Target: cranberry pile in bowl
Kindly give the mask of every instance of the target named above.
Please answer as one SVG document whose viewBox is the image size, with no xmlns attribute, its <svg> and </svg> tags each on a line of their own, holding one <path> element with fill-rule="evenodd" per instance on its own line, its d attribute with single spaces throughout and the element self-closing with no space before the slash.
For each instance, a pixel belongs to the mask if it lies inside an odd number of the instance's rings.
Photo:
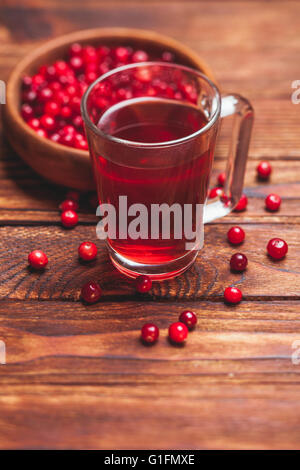
<svg viewBox="0 0 300 470">
<path fill-rule="evenodd" d="M 18 154 L 41 175 L 55 183 L 82 190 L 92 190 L 94 186 L 83 125 L 80 110 L 81 97 L 88 86 L 102 74 L 118 66 L 150 60 L 174 62 L 196 68 L 214 80 L 211 72 L 207 66 L 195 53 L 173 40 L 157 33 L 140 30 L 110 28 L 83 31 L 67 35 L 49 42 L 32 53 L 19 63 L 12 73 L 7 86 L 7 103 L 4 110 L 4 122 L 7 137 Z M 126 89 L 118 90 L 116 95 L 112 94 L 102 106 L 109 106 L 116 100 L 126 99 L 138 93 L 130 83 Z M 149 94 L 155 92 L 155 87 L 149 84 Z M 175 90 L 174 92 L 184 93 L 184 90 Z"/>
<path fill-rule="evenodd" d="M 21 114 L 26 123 L 41 136 L 61 144 L 83 150 L 88 150 L 80 109 L 81 99 L 88 86 L 100 76 L 117 67 L 136 62 L 159 61 L 174 62 L 175 58 L 174 54 L 167 50 L 162 52 L 158 58 L 154 53 L 143 50 L 134 50 L 131 46 L 121 45 L 116 47 L 84 45 L 72 43 L 66 57 L 62 60 L 58 60 L 52 64 L 43 64 L 33 76 L 25 75 L 22 80 Z M 143 94 L 151 96 L 157 95 L 175 98 L 177 93 L 179 99 L 188 98 L 191 93 L 190 89 L 183 86 L 179 89 L 173 88 L 166 83 L 151 83 L 141 73 L 135 82 L 127 83 L 124 87 L 111 90 L 99 105 L 103 110 L 122 100 L 139 96 L 142 88 Z"/>
</svg>

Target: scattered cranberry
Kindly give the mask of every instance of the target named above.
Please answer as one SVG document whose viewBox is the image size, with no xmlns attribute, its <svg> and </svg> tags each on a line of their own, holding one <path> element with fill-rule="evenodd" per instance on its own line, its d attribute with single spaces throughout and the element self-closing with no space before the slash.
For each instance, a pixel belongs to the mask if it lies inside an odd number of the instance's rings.
<svg viewBox="0 0 300 470">
<path fill-rule="evenodd" d="M 240 253 L 235 253 L 237 254 L 232 255 L 230 262 L 230 266 L 232 270 L 239 272 L 241 272 L 245 270 L 247 266 L 248 262 L 248 260 L 246 256 L 244 254 Z"/>
<path fill-rule="evenodd" d="M 79 257 L 85 261 L 90 261 L 95 259 L 97 255 L 97 247 L 94 243 L 87 241 L 86 242 L 82 242 L 79 247 L 78 250 Z"/>
<path fill-rule="evenodd" d="M 159 328 L 154 324 L 148 323 L 144 325 L 141 330 L 141 336 L 142 340 L 146 343 L 151 344 L 155 343 L 158 339 L 159 335 Z"/>
<path fill-rule="evenodd" d="M 93 303 L 97 302 L 100 298 L 102 294 L 102 291 L 100 286 L 97 282 L 91 281 L 83 285 L 83 286 L 81 290 L 81 295 L 84 301 L 88 303 Z"/>
<path fill-rule="evenodd" d="M 288 246 L 286 242 L 282 239 L 278 238 L 273 238 L 268 242 L 267 249 L 269 255 L 273 258 L 278 260 L 284 258 L 288 251 Z"/>
<path fill-rule="evenodd" d="M 270 211 L 277 211 L 280 207 L 281 203 L 281 199 L 279 195 L 275 194 L 270 194 L 266 197 L 265 202 L 266 208 Z"/>
<path fill-rule="evenodd" d="M 146 275 L 141 275 L 136 278 L 136 288 L 138 292 L 143 293 L 149 292 L 152 286 L 152 282 L 150 277 Z"/>
<path fill-rule="evenodd" d="M 233 287 L 227 287 L 224 292 L 224 298 L 226 302 L 235 304 L 241 301 L 242 299 L 242 293 L 239 288 Z"/>
<path fill-rule="evenodd" d="M 65 210 L 61 215 L 61 221 L 63 226 L 67 228 L 71 228 L 76 226 L 78 222 L 78 217 L 77 213 L 73 210 L 68 209 L 70 210 Z"/>
<path fill-rule="evenodd" d="M 261 161 L 257 167 L 257 171 L 259 178 L 264 180 L 268 179 L 272 171 L 272 168 L 269 162 L 267 161 Z"/>
<path fill-rule="evenodd" d="M 62 212 L 69 210 L 76 211 L 77 211 L 79 206 L 77 201 L 75 201 L 71 199 L 66 199 L 61 203 L 59 207 Z"/>
<path fill-rule="evenodd" d="M 212 199 L 218 197 L 222 197 L 224 193 L 222 188 L 220 187 L 215 187 L 217 188 L 212 188 L 209 193 L 209 198 Z"/>
<path fill-rule="evenodd" d="M 218 182 L 219 186 L 223 187 L 225 183 L 226 179 L 226 174 L 227 173 L 223 172 L 219 174 L 218 177 Z"/>
<path fill-rule="evenodd" d="M 182 312 L 179 318 L 179 320 L 180 322 L 185 324 L 190 330 L 194 328 L 197 322 L 197 317 L 195 313 L 189 310 L 186 310 Z"/>
<path fill-rule="evenodd" d="M 242 228 L 238 226 L 233 226 L 235 227 L 230 228 L 227 234 L 228 241 L 232 244 L 237 245 L 235 244 L 239 244 L 243 242 L 245 238 L 245 233 L 243 229 Z"/>
<path fill-rule="evenodd" d="M 188 329 L 187 327 L 184 323 L 180 322 L 176 322 L 172 324 L 171 324 L 169 328 L 169 337 L 172 342 L 177 343 L 181 343 L 187 338 L 188 334 Z"/>
<path fill-rule="evenodd" d="M 234 210 L 234 211 L 239 212 L 240 212 L 246 209 L 248 201 L 248 200 L 245 194 L 242 194 L 242 195 L 239 201 Z"/>
<path fill-rule="evenodd" d="M 33 250 L 28 256 L 28 262 L 30 265 L 31 266 L 36 269 L 40 269 L 44 268 L 47 264 L 48 263 L 48 259 L 46 255 L 43 251 L 39 250 Z"/>
</svg>

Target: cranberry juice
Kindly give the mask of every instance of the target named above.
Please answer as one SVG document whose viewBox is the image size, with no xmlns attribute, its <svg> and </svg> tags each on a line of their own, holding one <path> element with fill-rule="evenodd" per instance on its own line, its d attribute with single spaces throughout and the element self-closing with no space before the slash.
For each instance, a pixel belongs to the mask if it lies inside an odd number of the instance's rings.
<svg viewBox="0 0 300 470">
<path fill-rule="evenodd" d="M 171 216 L 170 239 L 164 239 L 161 230 L 157 239 L 151 238 L 151 204 L 180 204 L 183 210 L 184 204 L 192 204 L 192 224 L 195 231 L 195 221 L 196 204 L 205 204 L 214 148 L 215 130 L 208 130 L 189 139 L 185 139 L 204 127 L 208 121 L 204 114 L 194 105 L 161 98 L 137 98 L 118 103 L 103 114 L 99 121 L 98 126 L 104 134 L 125 140 L 126 142 L 104 139 L 97 150 L 92 149 L 92 156 L 95 169 L 100 203 L 109 203 L 115 205 L 117 216 L 117 231 L 115 239 L 109 238 L 108 242 L 119 254 L 132 261 L 144 264 L 156 264 L 170 262 L 186 254 L 186 239 L 184 235 L 179 239 L 174 238 L 174 221 Z M 148 209 L 148 239 L 134 239 L 130 236 L 125 239 L 119 236 L 119 222 L 118 218 L 119 204 L 119 196 L 127 196 L 127 205 L 142 204 Z M 138 211 L 135 216 L 128 216 L 128 224 L 139 215 Z"/>
</svg>

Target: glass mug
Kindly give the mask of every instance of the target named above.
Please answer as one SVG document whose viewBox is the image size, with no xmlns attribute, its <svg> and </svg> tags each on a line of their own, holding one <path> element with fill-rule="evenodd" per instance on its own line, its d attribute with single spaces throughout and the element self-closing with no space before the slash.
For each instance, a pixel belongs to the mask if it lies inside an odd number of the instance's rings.
<svg viewBox="0 0 300 470">
<path fill-rule="evenodd" d="M 87 90 L 82 101 L 82 110 L 100 205 L 96 212 L 103 218 L 96 228 L 98 237 L 105 238 L 111 260 L 120 271 L 131 278 L 145 273 L 153 279 L 161 280 L 173 277 L 185 271 L 194 261 L 203 244 L 204 224 L 227 214 L 236 206 L 242 193 L 244 176 L 253 120 L 253 109 L 246 99 L 236 94 L 221 96 L 216 86 L 205 76 L 196 70 L 180 65 L 155 62 L 146 62 L 119 67 L 101 76 Z M 224 197 L 206 202 L 216 140 L 220 118 L 235 115 L 227 165 Z"/>
</svg>

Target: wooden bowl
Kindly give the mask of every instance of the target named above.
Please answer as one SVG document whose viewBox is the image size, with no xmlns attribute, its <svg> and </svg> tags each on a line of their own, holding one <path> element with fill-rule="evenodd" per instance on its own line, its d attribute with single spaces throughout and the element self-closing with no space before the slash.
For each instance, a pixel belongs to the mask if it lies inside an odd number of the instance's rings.
<svg viewBox="0 0 300 470">
<path fill-rule="evenodd" d="M 57 184 L 85 191 L 95 188 L 88 152 L 67 147 L 53 142 L 48 139 L 38 136 L 25 122 L 20 114 L 20 102 L 21 82 L 23 75 L 33 75 L 41 65 L 53 62 L 64 57 L 70 45 L 74 42 L 79 42 L 83 44 L 93 44 L 115 45 L 124 44 L 156 53 L 166 50 L 173 52 L 176 58 L 176 62 L 198 69 L 215 82 L 214 77 L 208 66 L 191 50 L 172 39 L 157 33 L 150 31 L 122 28 L 101 28 L 81 31 L 59 37 L 46 43 L 25 57 L 13 70 L 7 84 L 7 100 L 4 109 L 4 124 L 6 135 L 12 146 L 16 151 L 34 170 L 47 179 Z"/>
</svg>

